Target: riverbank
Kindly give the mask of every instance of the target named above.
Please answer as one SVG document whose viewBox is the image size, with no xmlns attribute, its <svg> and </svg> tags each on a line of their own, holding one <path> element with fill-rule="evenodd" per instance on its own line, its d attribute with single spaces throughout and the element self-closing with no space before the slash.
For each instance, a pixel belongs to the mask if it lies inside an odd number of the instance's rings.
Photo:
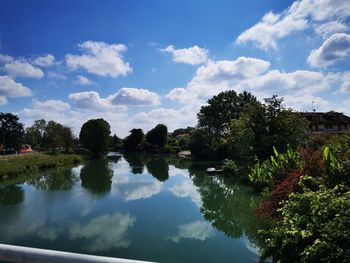
<svg viewBox="0 0 350 263">
<path fill-rule="evenodd" d="M 60 167 L 62 166 L 80 163 L 84 161 L 84 157 L 82 155 L 72 154 L 59 154 L 55 155 L 43 154 L 38 154 L 34 155 L 30 155 L 16 156 L 4 157 L 0 159 L 0 180 L 11 178 L 30 172 L 44 170 L 50 168 Z"/>
</svg>

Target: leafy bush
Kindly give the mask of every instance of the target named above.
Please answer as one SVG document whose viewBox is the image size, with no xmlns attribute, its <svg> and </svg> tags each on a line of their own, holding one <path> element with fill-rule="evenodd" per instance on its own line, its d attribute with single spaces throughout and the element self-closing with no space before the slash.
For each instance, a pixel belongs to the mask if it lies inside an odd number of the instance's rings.
<svg viewBox="0 0 350 263">
<path fill-rule="evenodd" d="M 261 188 L 267 186 L 271 186 L 273 181 L 283 178 L 289 171 L 296 170 L 300 170 L 304 163 L 300 155 L 297 151 L 293 151 L 292 149 L 288 148 L 286 153 L 282 154 L 278 153 L 278 152 L 274 146 L 273 148 L 275 156 L 271 156 L 269 160 L 264 161 L 261 165 L 259 161 L 258 161 L 251 170 L 248 176 L 249 179 L 256 187 Z"/>
<path fill-rule="evenodd" d="M 340 185 L 332 189 L 327 189 L 323 187 L 319 190 L 315 192 L 308 190 L 298 194 L 292 194 L 289 200 L 284 202 L 280 211 L 282 215 L 282 220 L 278 221 L 272 229 L 261 231 L 263 237 L 262 254 L 262 258 L 272 257 L 273 262 L 350 262 L 350 193 L 349 189 Z"/>
<path fill-rule="evenodd" d="M 230 174 L 236 175 L 238 167 L 237 166 L 236 162 L 232 160 L 225 160 L 224 164 L 223 169 L 225 173 Z"/>
</svg>

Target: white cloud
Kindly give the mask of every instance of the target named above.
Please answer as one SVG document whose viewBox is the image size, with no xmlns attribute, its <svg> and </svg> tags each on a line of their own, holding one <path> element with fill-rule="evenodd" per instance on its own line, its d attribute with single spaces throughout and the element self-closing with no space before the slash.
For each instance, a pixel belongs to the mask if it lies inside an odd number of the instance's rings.
<svg viewBox="0 0 350 263">
<path fill-rule="evenodd" d="M 7 97 L 23 97 L 30 96 L 32 95 L 32 91 L 28 88 L 22 84 L 17 82 L 8 76 L 0 76 L 0 105 L 5 105 L 7 102 Z"/>
<path fill-rule="evenodd" d="M 161 191 L 162 187 L 162 183 L 156 180 L 133 179 L 130 179 L 130 180 L 122 182 L 117 182 L 114 187 L 118 193 L 119 194 L 127 201 L 132 201 L 142 199 L 146 199 L 158 194 Z M 128 172 L 129 174 L 129 169 Z"/>
<path fill-rule="evenodd" d="M 89 251 L 93 252 L 100 251 L 104 251 L 108 250 L 112 248 L 126 248 L 130 246 L 131 242 L 126 236 L 128 229 L 134 225 L 136 218 L 128 214 L 116 213 L 112 215 L 104 215 L 94 218 L 89 222 L 85 225 L 81 225 L 77 224 L 72 226 L 69 231 L 69 237 L 72 239 L 83 239 L 83 246 Z"/>
<path fill-rule="evenodd" d="M 195 45 L 195 46 L 189 48 L 177 49 L 172 45 L 169 46 L 163 49 L 160 50 L 164 53 L 167 53 L 172 55 L 173 61 L 179 63 L 183 63 L 193 65 L 197 65 L 201 64 L 206 63 L 208 59 L 208 55 L 209 51 L 207 49 L 201 48 Z"/>
<path fill-rule="evenodd" d="M 89 110 L 98 110 L 103 111 L 115 109 L 124 109 L 126 108 L 118 107 L 112 104 L 112 100 L 113 96 L 109 96 L 105 98 L 101 98 L 98 92 L 92 91 L 86 91 L 84 92 L 72 93 L 68 96 L 70 100 L 74 101 L 74 106 L 78 108 Z"/>
<path fill-rule="evenodd" d="M 67 103 L 60 100 L 49 100 L 43 101 L 33 100 L 32 107 L 33 105 L 33 108 L 44 111 L 55 111 L 59 112 L 66 111 L 70 109 L 70 105 Z"/>
<path fill-rule="evenodd" d="M 7 104 L 7 98 L 3 96 L 0 96 L 0 106 L 2 106 L 6 104 Z"/>
<path fill-rule="evenodd" d="M 42 78 L 44 75 L 43 71 L 39 68 L 37 68 L 25 61 L 18 60 L 14 60 L 14 61 L 6 63 L 3 67 L 3 70 L 9 75 L 13 77 L 18 77 L 37 78 Z"/>
<path fill-rule="evenodd" d="M 196 116 L 197 112 L 201 105 L 192 105 L 188 105 L 183 107 L 179 109 L 159 108 L 146 112 L 141 112 L 137 113 L 128 120 L 131 124 L 141 128 L 147 131 L 154 127 L 156 125 L 160 123 L 167 125 L 169 132 L 180 127 L 184 127 L 191 126 L 195 125 L 197 121 Z"/>
<path fill-rule="evenodd" d="M 55 58 L 52 54 L 48 54 L 46 55 L 37 57 L 36 59 L 32 60 L 32 64 L 43 67 L 50 67 L 54 65 L 55 63 Z"/>
<path fill-rule="evenodd" d="M 255 44 L 260 48 L 267 50 L 269 48 L 277 48 L 277 40 L 278 40 L 294 33 L 302 31 L 306 29 L 311 25 L 315 23 L 337 21 L 341 21 L 350 16 L 350 6 L 348 0 L 299 0 L 301 1 L 296 1 L 288 8 L 279 14 L 274 14 L 273 12 L 269 12 L 263 16 L 262 20 L 255 25 L 248 29 L 238 36 L 236 43 L 241 44 L 251 42 Z M 325 34 L 325 28 L 321 29 L 316 33 Z M 335 24 L 331 25 L 328 25 L 328 29 L 332 25 L 334 29 Z"/>
<path fill-rule="evenodd" d="M 52 71 L 49 71 L 48 73 L 48 77 L 53 78 L 59 80 L 66 80 L 67 78 L 66 76 L 61 73 Z"/>
<path fill-rule="evenodd" d="M 13 57 L 12 57 L 8 55 L 6 55 L 0 54 L 0 63 L 8 63 L 14 61 Z"/>
<path fill-rule="evenodd" d="M 335 33 L 339 33 L 347 31 L 349 29 L 348 25 L 338 21 L 331 21 L 321 24 L 315 25 L 314 28 L 316 33 L 324 38 L 328 38 L 330 36 Z"/>
<path fill-rule="evenodd" d="M 120 44 L 109 44 L 102 42 L 86 41 L 79 45 L 83 53 L 82 55 L 74 55 L 70 54 L 66 55 L 66 62 L 69 68 L 76 70 L 80 68 L 87 70 L 90 73 L 95 74 L 101 76 L 108 76 L 112 77 L 125 76 L 133 71 L 131 67 L 130 67 L 129 63 L 124 61 L 122 54 L 127 50 L 127 46 Z"/>
<path fill-rule="evenodd" d="M 343 33 L 338 33 L 333 35 L 326 40 L 324 42 L 320 48 L 312 50 L 307 60 L 310 65 L 314 67 L 325 67 L 329 66 L 333 64 L 337 61 L 344 59 L 350 54 L 350 35 Z"/>
<path fill-rule="evenodd" d="M 146 89 L 129 88 L 125 87 L 119 90 L 116 94 L 112 95 L 113 96 L 112 103 L 117 105 L 138 106 L 152 106 L 160 104 L 160 98 L 157 94 Z"/>
<path fill-rule="evenodd" d="M 202 104 L 209 98 L 221 92 L 222 91 L 230 89 L 234 87 L 240 82 L 244 80 L 249 79 L 262 74 L 264 72 L 270 67 L 270 62 L 254 58 L 244 57 L 240 57 L 235 60 L 210 61 L 205 65 L 198 68 L 195 75 L 185 88 L 177 88 L 170 91 L 166 96 L 169 99 L 178 101 L 182 103 L 192 103 L 196 102 Z"/>
<path fill-rule="evenodd" d="M 196 221 L 194 222 L 180 225 L 178 228 L 178 233 L 170 238 L 173 242 L 177 243 L 182 239 L 193 239 L 201 241 L 205 241 L 205 240 L 214 236 L 214 231 L 212 226 L 208 222 L 204 221 Z"/>
<path fill-rule="evenodd" d="M 81 75 L 78 75 L 77 78 L 77 83 L 80 85 L 86 86 L 91 85 L 97 84 L 96 83 Z"/>
<path fill-rule="evenodd" d="M 295 32 L 305 29 L 308 25 L 307 20 L 303 16 L 290 14 L 290 10 L 281 14 L 274 14 L 272 11 L 264 15 L 261 21 L 238 36 L 236 42 L 239 44 L 243 44 L 247 42 L 252 42 L 256 44 L 259 48 L 266 50 L 269 48 L 277 49 L 277 44 L 276 40 L 280 39 Z"/>
</svg>

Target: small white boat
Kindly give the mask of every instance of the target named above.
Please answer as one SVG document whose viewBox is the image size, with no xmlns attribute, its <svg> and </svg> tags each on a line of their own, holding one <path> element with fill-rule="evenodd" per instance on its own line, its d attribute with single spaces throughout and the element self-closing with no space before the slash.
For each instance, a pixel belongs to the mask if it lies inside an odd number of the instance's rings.
<svg viewBox="0 0 350 263">
<path fill-rule="evenodd" d="M 213 167 L 209 167 L 211 168 L 207 168 L 206 171 L 208 173 L 222 173 L 223 171 L 224 170 L 219 170 Z"/>
</svg>

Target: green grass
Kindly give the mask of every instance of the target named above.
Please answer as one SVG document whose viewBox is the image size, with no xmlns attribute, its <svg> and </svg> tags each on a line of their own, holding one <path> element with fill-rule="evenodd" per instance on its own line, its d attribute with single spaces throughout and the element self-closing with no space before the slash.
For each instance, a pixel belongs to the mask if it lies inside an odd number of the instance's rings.
<svg viewBox="0 0 350 263">
<path fill-rule="evenodd" d="M 84 161 L 82 156 L 74 154 L 59 154 L 55 155 L 43 154 L 37 154 L 35 155 L 29 155 L 9 157 L 0 158 L 0 179 L 12 178 L 20 175 L 24 175 L 31 172 L 41 170 L 58 167 L 66 165 L 76 164 Z"/>
</svg>

